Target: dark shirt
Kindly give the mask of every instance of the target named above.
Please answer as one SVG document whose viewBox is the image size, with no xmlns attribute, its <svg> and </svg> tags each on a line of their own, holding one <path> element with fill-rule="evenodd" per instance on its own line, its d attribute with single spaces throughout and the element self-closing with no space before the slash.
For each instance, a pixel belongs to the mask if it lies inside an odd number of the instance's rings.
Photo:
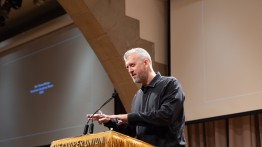
<svg viewBox="0 0 262 147">
<path fill-rule="evenodd" d="M 184 107 L 183 105 L 185 98 L 182 88 L 176 78 L 172 77 L 168 77 L 162 76 L 158 72 L 157 74 L 148 86 L 143 86 L 139 89 L 134 97 L 132 104 L 131 111 L 128 115 L 128 124 L 119 126 L 114 123 L 115 119 L 104 125 L 108 127 L 113 127 L 114 131 L 115 130 L 146 142 L 155 146 L 164 147 L 176 147 L 185 146 L 184 131 L 185 120 L 184 111 Z"/>
</svg>

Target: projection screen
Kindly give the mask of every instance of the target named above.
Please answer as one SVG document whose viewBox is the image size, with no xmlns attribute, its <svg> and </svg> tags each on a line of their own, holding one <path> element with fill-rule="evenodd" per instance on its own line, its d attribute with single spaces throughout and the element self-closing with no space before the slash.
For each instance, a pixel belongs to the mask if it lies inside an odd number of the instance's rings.
<svg viewBox="0 0 262 147">
<path fill-rule="evenodd" d="M 11 50 L 10 53 L 0 56 L 0 136 L 0 146 L 16 147 L 17 146 L 32 146 L 49 145 L 53 141 L 59 139 L 83 135 L 84 126 L 87 122 L 86 113 L 93 113 L 107 100 L 111 97 L 114 90 L 113 86 L 103 67 L 79 30 L 73 25 L 71 25 L 16 47 Z M 114 114 L 114 102 L 112 101 L 102 108 L 103 113 Z M 103 126 L 95 123 L 94 133 L 107 130 L 109 130 Z"/>
</svg>

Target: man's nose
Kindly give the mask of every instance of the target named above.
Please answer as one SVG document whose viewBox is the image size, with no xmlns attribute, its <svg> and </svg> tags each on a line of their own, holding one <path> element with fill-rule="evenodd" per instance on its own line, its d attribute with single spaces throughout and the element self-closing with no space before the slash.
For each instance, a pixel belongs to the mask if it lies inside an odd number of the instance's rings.
<svg viewBox="0 0 262 147">
<path fill-rule="evenodd" d="M 133 71 L 133 69 L 129 67 L 128 70 L 129 73 L 132 73 Z"/>
</svg>

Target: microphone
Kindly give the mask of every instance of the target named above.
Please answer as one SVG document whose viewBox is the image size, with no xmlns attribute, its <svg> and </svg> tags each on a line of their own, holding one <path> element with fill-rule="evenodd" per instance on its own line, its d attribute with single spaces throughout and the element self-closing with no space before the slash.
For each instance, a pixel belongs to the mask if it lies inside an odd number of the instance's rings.
<svg viewBox="0 0 262 147">
<path fill-rule="evenodd" d="M 92 117 L 102 108 L 113 99 L 118 97 L 118 94 L 115 89 L 114 92 L 111 97 L 98 108 L 91 116 L 88 120 L 85 126 L 83 133 L 83 135 L 86 135 L 88 131 L 89 127 L 89 123 L 90 119 L 92 120 L 90 126 L 90 128 L 89 133 L 92 134 L 93 132 L 94 126 Z"/>
<path fill-rule="evenodd" d="M 83 133 L 83 135 L 86 135 L 89 127 L 89 123 L 88 125 L 89 120 L 88 120 L 85 126 Z"/>
</svg>

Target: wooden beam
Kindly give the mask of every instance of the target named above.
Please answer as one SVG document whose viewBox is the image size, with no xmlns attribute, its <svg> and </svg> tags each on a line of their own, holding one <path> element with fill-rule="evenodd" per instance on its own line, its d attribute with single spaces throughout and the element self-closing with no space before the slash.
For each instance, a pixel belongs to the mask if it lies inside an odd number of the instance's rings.
<svg viewBox="0 0 262 147">
<path fill-rule="evenodd" d="M 126 70 L 122 56 L 122 53 L 128 48 L 126 45 L 118 44 L 119 40 L 111 36 L 117 36 L 113 33 L 117 30 L 123 30 L 120 24 L 116 26 L 111 23 L 118 22 L 118 18 L 114 18 L 110 12 L 104 11 L 103 7 L 115 8 L 117 6 L 112 6 L 111 1 L 106 0 L 98 1 L 102 3 L 98 5 L 97 1 L 89 0 L 88 1 L 82 0 L 58 0 L 59 2 L 83 34 L 87 41 L 94 51 L 108 75 L 112 82 L 115 88 L 119 94 L 121 100 L 127 112 L 129 112 L 131 103 L 134 95 L 138 88 L 133 82 L 131 78 Z M 103 20 L 102 17 L 106 19 L 109 17 L 113 20 L 109 22 Z M 132 35 L 138 37 L 138 39 L 132 40 L 134 44 L 139 39 L 139 35 Z M 120 1 L 113 3 L 113 5 L 119 5 Z M 121 38 L 121 34 L 118 34 L 117 37 Z M 124 41 L 129 44 L 131 41 Z"/>
</svg>

